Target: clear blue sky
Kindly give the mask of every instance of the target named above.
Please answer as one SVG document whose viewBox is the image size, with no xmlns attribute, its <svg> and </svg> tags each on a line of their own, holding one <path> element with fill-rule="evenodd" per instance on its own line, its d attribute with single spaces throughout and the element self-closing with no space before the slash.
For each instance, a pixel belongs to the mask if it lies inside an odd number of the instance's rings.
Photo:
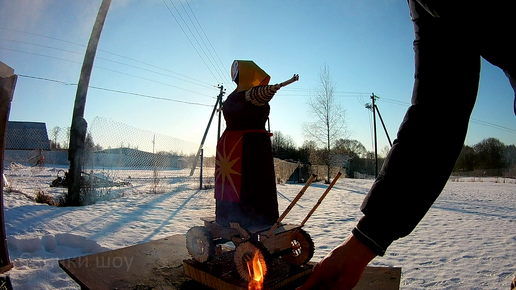
<svg viewBox="0 0 516 290">
<path fill-rule="evenodd" d="M 318 1 L 287 1 L 113 0 L 103 30 L 91 79 L 88 93 L 85 117 L 89 123 L 98 116 L 135 127 L 199 144 L 205 130 L 219 91 L 216 86 L 222 83 L 227 89 L 226 97 L 235 87 L 230 80 L 230 67 L 234 59 L 253 60 L 271 76 L 271 84 L 287 80 L 295 73 L 301 75 L 298 82 L 280 90 L 271 102 L 270 129 L 290 135 L 298 147 L 304 142 L 302 124 L 314 120 L 309 117 L 308 97 L 318 85 L 318 77 L 322 66 L 327 65 L 336 87 L 338 101 L 345 110 L 350 139 L 356 139 L 372 152 L 371 114 L 365 107 L 373 93 L 380 97 L 377 103 L 392 140 L 410 102 L 413 80 L 413 31 L 406 0 Z M 70 126 L 74 99 L 84 54 L 101 0 L 62 1 L 54 0 L 0 0 L 0 61 L 14 68 L 19 77 L 9 120 L 45 122 L 48 128 Z M 483 61 L 479 96 L 472 118 L 466 144 L 473 145 L 488 137 L 495 137 L 507 145 L 516 143 L 516 120 L 512 107 L 514 95 L 507 79 L 499 69 Z M 217 122 L 213 122 L 206 146 L 215 146 Z M 389 144 L 378 120 L 379 150 Z"/>
</svg>

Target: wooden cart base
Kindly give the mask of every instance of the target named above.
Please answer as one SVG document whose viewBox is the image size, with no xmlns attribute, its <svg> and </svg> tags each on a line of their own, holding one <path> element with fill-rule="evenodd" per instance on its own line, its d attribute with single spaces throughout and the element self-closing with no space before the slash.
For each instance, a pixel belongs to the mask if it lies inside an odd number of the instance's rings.
<svg viewBox="0 0 516 290">
<path fill-rule="evenodd" d="M 185 274 L 194 280 L 213 289 L 222 290 L 248 290 L 247 282 L 242 279 L 234 268 L 233 257 L 233 252 L 228 252 L 216 257 L 215 259 L 206 263 L 200 263 L 192 259 L 183 261 L 183 265 Z M 293 267 L 289 265 L 281 259 L 274 259 L 272 263 L 272 269 L 268 269 L 268 274 L 264 283 L 264 290 L 282 289 L 280 290 L 293 289 L 303 284 L 312 272 L 315 263 L 309 263 L 300 267 Z"/>
<path fill-rule="evenodd" d="M 184 273 L 193 279 L 193 281 L 186 283 L 182 289 L 189 290 L 207 290 L 211 289 L 224 290 L 247 290 L 247 283 L 243 281 L 235 270 L 228 270 L 228 266 L 221 261 L 202 263 L 190 259 L 183 261 Z M 264 284 L 264 290 L 270 290 L 274 289 L 285 290 L 293 290 L 302 285 L 310 275 L 316 263 L 310 262 L 302 267 L 291 267 L 278 259 L 273 264 L 273 275 L 268 277 Z M 353 290 L 399 290 L 401 274 L 401 268 L 393 267 L 375 267 L 367 266 L 359 282 Z"/>
<path fill-rule="evenodd" d="M 160 290 L 192 290 L 209 289 L 185 275 L 185 271 L 190 271 L 188 275 L 192 275 L 192 269 L 198 269 L 198 266 L 186 266 L 190 258 L 185 247 L 186 239 L 181 235 L 175 235 L 169 237 L 111 251 L 63 260 L 59 260 L 59 266 L 73 279 L 80 285 L 81 289 L 111 290 L 115 289 L 122 290 L 147 289 Z M 354 290 L 374 289 L 379 290 L 399 290 L 401 268 L 373 267 L 367 267 L 359 283 Z M 292 276 L 287 276 L 286 280 L 293 279 L 288 285 L 277 285 L 283 289 L 295 289 L 293 281 L 300 282 Z M 308 274 L 299 276 L 298 279 L 305 278 L 311 273 L 311 268 Z M 218 277 L 221 281 L 226 281 L 224 277 Z M 314 264 L 309 263 L 306 270 Z M 280 289 L 278 288 L 266 288 L 270 289 Z"/>
</svg>

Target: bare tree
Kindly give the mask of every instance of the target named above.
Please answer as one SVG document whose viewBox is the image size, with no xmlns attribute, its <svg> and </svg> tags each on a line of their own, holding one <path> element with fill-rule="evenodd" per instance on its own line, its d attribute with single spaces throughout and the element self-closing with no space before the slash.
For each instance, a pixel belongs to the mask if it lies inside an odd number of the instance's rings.
<svg viewBox="0 0 516 290">
<path fill-rule="evenodd" d="M 319 150 L 315 141 L 309 141 L 305 140 L 301 148 L 301 149 L 303 153 L 306 157 L 307 161 L 313 164 L 319 164 L 320 162 L 319 157 L 320 157 L 318 153 Z"/>
<path fill-rule="evenodd" d="M 380 154 L 379 154 L 381 158 L 386 158 L 388 154 L 390 151 L 391 147 L 386 145 L 387 146 L 385 146 L 381 149 Z"/>
<path fill-rule="evenodd" d="M 328 66 L 325 64 L 322 68 L 319 77 L 318 87 L 314 90 L 314 94 L 310 96 L 308 102 L 310 114 L 314 117 L 315 122 L 305 124 L 303 128 L 305 138 L 315 141 L 324 148 L 323 164 L 327 166 L 327 180 L 328 184 L 330 180 L 330 157 L 331 147 L 335 140 L 342 138 L 346 139 L 348 134 L 345 119 L 345 111 L 336 100 L 335 91 L 336 87 L 331 77 Z"/>
<path fill-rule="evenodd" d="M 63 147 L 67 149 L 69 148 L 69 143 L 68 141 L 70 140 L 71 130 L 70 132 L 71 128 L 72 127 L 66 127 L 66 140 Z"/>
<path fill-rule="evenodd" d="M 287 153 L 291 151 L 294 151 L 296 146 L 295 143 L 290 135 L 282 133 L 281 131 L 274 131 L 272 137 L 272 146 L 273 154 L 277 156 L 281 155 L 283 153 Z"/>
<path fill-rule="evenodd" d="M 57 139 L 61 130 L 62 129 L 58 126 L 54 126 L 56 127 L 52 128 L 51 132 L 53 139 L 53 148 L 51 149 L 58 149 L 59 147 L 57 141 Z"/>
</svg>

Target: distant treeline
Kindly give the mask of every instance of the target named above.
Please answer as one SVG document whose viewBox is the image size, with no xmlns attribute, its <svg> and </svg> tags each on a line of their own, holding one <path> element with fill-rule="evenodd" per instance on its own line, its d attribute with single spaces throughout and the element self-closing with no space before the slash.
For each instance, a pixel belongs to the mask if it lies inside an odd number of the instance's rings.
<svg viewBox="0 0 516 290">
<path fill-rule="evenodd" d="M 356 140 L 344 139 L 338 139 L 334 142 L 329 153 L 323 148 L 319 147 L 315 141 L 305 141 L 301 147 L 296 147 L 291 137 L 282 133 L 281 131 L 273 131 L 272 144 L 273 156 L 280 159 L 315 165 L 325 165 L 329 162 L 332 167 L 340 167 L 346 170 L 346 176 L 354 177 L 356 172 L 367 176 L 374 176 L 376 168 L 375 163 L 375 157 L 374 152 L 368 152 L 364 145 L 360 142 Z M 383 163 L 385 154 L 387 154 L 388 148 L 383 148 L 379 154 L 378 163 L 378 169 Z"/>
<path fill-rule="evenodd" d="M 480 171 L 487 175 L 491 175 L 511 177 L 516 177 L 516 145 L 506 145 L 495 138 L 488 138 L 472 146 L 465 145 L 463 148 L 454 168 L 454 172 L 467 172 Z M 354 176 L 355 172 L 370 175 L 374 175 L 375 171 L 375 159 L 374 152 L 367 151 L 363 145 L 359 141 L 338 139 L 335 143 L 329 155 L 338 156 L 344 156 L 348 161 L 341 166 L 346 168 L 348 176 Z M 295 147 L 293 142 L 288 135 L 284 135 L 280 132 L 274 132 L 272 142 L 273 156 L 285 160 L 298 161 L 302 163 L 319 164 L 324 164 L 324 150 L 319 148 L 312 142 L 306 142 L 300 147 Z M 383 148 L 379 154 L 378 163 L 378 169 L 382 166 L 389 148 Z"/>
<path fill-rule="evenodd" d="M 487 175 L 512 175 L 508 177 L 515 177 L 516 173 L 516 145 L 506 145 L 497 139 L 495 138 L 488 138 L 472 146 L 464 146 L 454 168 L 454 172 L 468 172 L 481 170 L 485 171 Z"/>
</svg>

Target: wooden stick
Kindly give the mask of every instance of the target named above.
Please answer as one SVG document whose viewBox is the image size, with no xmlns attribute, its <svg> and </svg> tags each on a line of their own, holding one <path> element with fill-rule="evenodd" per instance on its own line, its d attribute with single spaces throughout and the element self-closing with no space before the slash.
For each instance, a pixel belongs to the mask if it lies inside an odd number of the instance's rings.
<svg viewBox="0 0 516 290">
<path fill-rule="evenodd" d="M 294 74 L 294 76 L 290 79 L 284 82 L 280 83 L 280 87 L 282 87 L 290 84 L 294 82 L 299 80 L 299 76 L 298 74 Z"/>
<path fill-rule="evenodd" d="M 278 227 L 280 223 L 290 211 L 297 202 L 302 196 L 306 190 L 310 185 L 316 177 L 316 175 L 312 174 L 308 181 L 307 181 L 305 185 L 300 191 L 293 201 L 291 203 L 285 210 L 282 215 L 278 218 L 277 222 L 274 225 L 269 231 L 266 236 L 269 237 L 271 236 L 274 230 Z"/>
<path fill-rule="evenodd" d="M 316 204 L 308 214 L 301 224 L 299 228 L 303 227 L 304 225 L 311 216 L 322 202 L 323 200 L 332 188 L 336 182 L 340 177 L 341 176 L 341 172 L 339 171 L 331 183 L 320 198 Z"/>
</svg>

